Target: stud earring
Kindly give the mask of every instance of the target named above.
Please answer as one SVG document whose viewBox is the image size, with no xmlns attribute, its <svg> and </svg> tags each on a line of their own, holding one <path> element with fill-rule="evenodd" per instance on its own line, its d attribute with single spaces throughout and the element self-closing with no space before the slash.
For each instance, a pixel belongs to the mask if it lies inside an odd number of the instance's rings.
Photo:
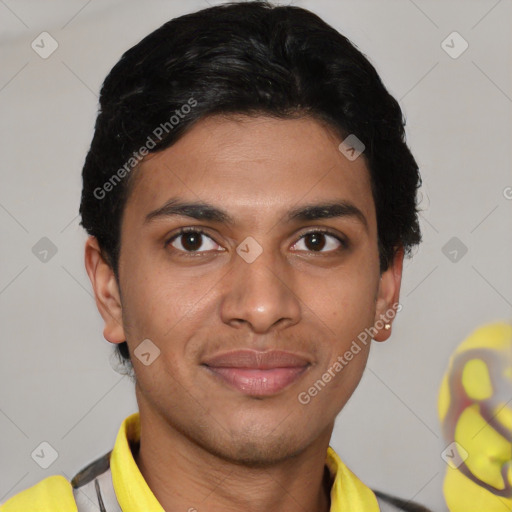
<svg viewBox="0 0 512 512">
<path fill-rule="evenodd" d="M 386 323 L 384 327 L 387 331 L 388 330 L 391 328 L 391 324 L 387 323 L 387 325 Z"/>
</svg>

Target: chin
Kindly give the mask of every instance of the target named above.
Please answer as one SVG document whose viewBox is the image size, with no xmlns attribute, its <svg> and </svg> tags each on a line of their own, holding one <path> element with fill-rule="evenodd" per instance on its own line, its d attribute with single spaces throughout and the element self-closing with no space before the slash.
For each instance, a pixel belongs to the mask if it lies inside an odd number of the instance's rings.
<svg viewBox="0 0 512 512">
<path fill-rule="evenodd" d="M 260 444 L 252 442 L 236 448 L 230 447 L 228 452 L 222 458 L 222 453 L 218 453 L 220 457 L 229 462 L 242 465 L 248 467 L 261 468 L 273 466 L 299 454 L 304 450 L 297 447 L 286 447 L 282 445 L 276 446 L 269 446 L 264 443 Z"/>
<path fill-rule="evenodd" d="M 203 448 L 218 457 L 231 463 L 242 465 L 248 467 L 269 467 L 284 461 L 301 453 L 307 447 L 307 443 L 291 437 L 289 432 L 279 434 L 273 436 L 267 432 L 257 435 L 246 432 L 242 434 L 236 434 L 221 437 L 228 437 L 221 443 L 217 444 L 209 443 L 201 443 Z"/>
</svg>

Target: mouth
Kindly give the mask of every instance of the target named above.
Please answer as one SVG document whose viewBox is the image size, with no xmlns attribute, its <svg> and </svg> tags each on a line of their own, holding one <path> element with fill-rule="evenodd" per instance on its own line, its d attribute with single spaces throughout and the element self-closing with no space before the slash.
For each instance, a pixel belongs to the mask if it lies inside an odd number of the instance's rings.
<svg viewBox="0 0 512 512">
<path fill-rule="evenodd" d="M 251 350 L 241 350 L 220 354 L 208 360 L 202 364 L 213 376 L 219 379 L 230 387 L 244 394 L 252 396 L 270 396 L 278 393 L 294 383 L 304 374 L 311 364 L 307 357 L 295 353 L 280 351 L 259 352 Z"/>
</svg>

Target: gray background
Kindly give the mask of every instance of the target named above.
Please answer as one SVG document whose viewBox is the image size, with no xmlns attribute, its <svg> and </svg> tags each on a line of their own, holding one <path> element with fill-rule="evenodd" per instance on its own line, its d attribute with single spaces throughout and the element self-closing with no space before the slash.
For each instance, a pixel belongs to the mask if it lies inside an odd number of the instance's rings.
<svg viewBox="0 0 512 512">
<path fill-rule="evenodd" d="M 512 4 L 511 0 L 437 2 L 424 0 L 366 1 L 305 0 L 292 3 L 313 10 L 349 38 L 370 58 L 391 93 L 399 100 L 407 119 L 408 140 L 423 176 L 421 225 L 425 242 L 405 265 L 401 297 L 403 308 L 394 323 L 392 337 L 385 344 L 374 344 L 361 384 L 337 420 L 332 444 L 349 466 L 366 484 L 443 511 L 442 481 L 446 466 L 440 456 L 447 443 L 441 437 L 437 414 L 438 387 L 451 351 L 479 325 L 511 318 L 512 237 L 511 162 L 511 34 Z M 81 169 L 92 135 L 100 84 L 124 51 L 172 17 L 208 6 L 206 1 L 0 0 L 1 45 L 0 92 L 1 167 L 0 214 L 1 243 L 0 294 L 1 350 L 0 367 L 0 502 L 53 473 L 70 477 L 91 460 L 111 449 L 121 421 L 136 409 L 132 382 L 113 370 L 112 346 L 102 338 L 102 321 L 96 309 L 83 261 L 85 234 L 78 224 Z M 56 460 L 46 471 L 35 463 L 30 454 L 44 440 L 59 452 Z M 51 56 L 43 60 L 30 46 L 42 31 L 48 31 L 60 46 Z M 446 53 L 440 43 L 455 30 L 470 44 L 467 50 L 455 60 Z M 44 263 L 31 250 L 42 237 L 50 238 L 58 252 Z M 441 250 L 455 236 L 469 251 L 453 262 Z"/>
</svg>

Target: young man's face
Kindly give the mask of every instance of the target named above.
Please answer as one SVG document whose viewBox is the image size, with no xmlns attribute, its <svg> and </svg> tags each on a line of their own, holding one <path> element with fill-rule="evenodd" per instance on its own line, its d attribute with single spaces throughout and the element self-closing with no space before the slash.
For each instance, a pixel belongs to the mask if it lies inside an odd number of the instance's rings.
<svg viewBox="0 0 512 512">
<path fill-rule="evenodd" d="M 391 267 L 380 278 L 376 216 L 368 170 L 362 156 L 351 162 L 337 149 L 341 140 L 313 119 L 230 118 L 212 117 L 201 121 L 173 146 L 146 159 L 137 171 L 135 183 L 124 210 L 119 270 L 121 298 L 109 267 L 98 259 L 94 271 L 94 239 L 88 242 L 86 261 L 95 289 L 105 323 L 105 337 L 114 344 L 127 340 L 132 354 L 143 340 L 149 339 L 161 352 L 149 366 L 132 356 L 137 382 L 137 396 L 141 413 L 153 416 L 205 450 L 225 459 L 257 463 L 277 462 L 300 452 L 320 438 L 329 439 L 335 418 L 358 385 L 367 360 L 370 341 L 338 371 L 332 370 L 364 329 L 370 327 L 398 300 L 403 253 L 399 253 Z M 225 213 L 230 219 L 191 218 L 192 208 L 178 215 L 150 215 L 171 200 L 181 203 L 204 203 Z M 350 202 L 365 218 L 352 214 L 323 218 L 290 217 L 290 213 L 310 206 Z M 285 351 L 297 357 L 269 357 L 266 368 L 245 354 L 215 361 L 216 356 L 236 351 L 268 352 Z M 313 393 L 307 392 L 329 370 L 336 375 Z M 200 228 L 205 234 L 175 236 L 181 228 Z M 382 330 L 374 338 L 383 341 L 390 333 Z"/>
</svg>

